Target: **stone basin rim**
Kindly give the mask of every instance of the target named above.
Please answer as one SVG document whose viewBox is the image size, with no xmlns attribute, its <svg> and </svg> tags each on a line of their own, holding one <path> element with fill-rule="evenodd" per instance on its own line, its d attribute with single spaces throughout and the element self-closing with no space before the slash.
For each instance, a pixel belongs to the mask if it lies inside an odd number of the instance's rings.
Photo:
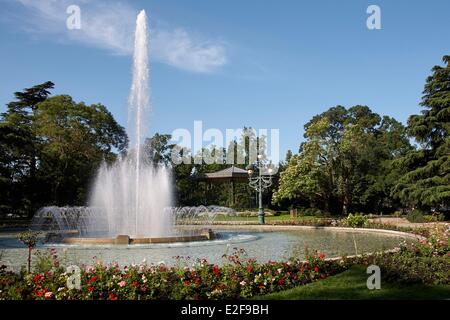
<svg viewBox="0 0 450 320">
<path fill-rule="evenodd" d="M 418 234 L 407 232 L 394 230 L 373 228 L 359 228 L 343 227 L 321 226 L 313 226 L 291 225 L 271 225 L 241 224 L 243 225 L 235 224 L 215 224 L 206 226 L 208 228 L 212 230 L 246 230 L 264 232 L 290 231 L 311 230 L 320 230 L 342 232 L 368 233 L 381 234 L 410 238 L 411 239 L 422 240 L 427 238 Z M 184 225 L 179 229 L 195 229 L 196 225 Z"/>
<path fill-rule="evenodd" d="M 89 245 L 125 245 L 148 244 L 170 243 L 185 242 L 204 241 L 213 240 L 215 236 L 213 231 L 210 229 L 206 229 L 195 235 L 167 236 L 163 237 L 131 237 L 128 235 L 119 235 L 114 238 L 110 238 L 80 237 L 67 237 L 62 239 L 62 243 L 68 244 Z"/>
</svg>

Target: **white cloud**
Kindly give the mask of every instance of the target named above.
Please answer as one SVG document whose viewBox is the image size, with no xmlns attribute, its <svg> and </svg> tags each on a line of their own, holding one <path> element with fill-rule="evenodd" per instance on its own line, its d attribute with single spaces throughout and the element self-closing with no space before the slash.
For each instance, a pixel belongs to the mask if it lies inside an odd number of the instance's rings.
<svg viewBox="0 0 450 320">
<path fill-rule="evenodd" d="M 21 24 L 25 26 L 25 31 L 54 36 L 57 40 L 70 41 L 76 41 L 90 46 L 102 48 L 108 50 L 114 54 L 127 55 L 132 53 L 133 40 L 135 21 L 138 10 L 124 3 L 114 1 L 70 0 L 16 0 L 25 7 L 25 14 L 20 16 L 23 20 Z M 195 72 L 213 72 L 227 63 L 225 46 L 219 41 L 205 41 L 194 37 L 182 28 L 157 28 L 152 22 L 151 27 L 150 49 L 152 59 L 178 68 Z M 68 16 L 66 9 L 71 3 L 79 6 L 81 10 L 81 30 L 70 30 L 66 28 L 66 20 Z"/>
<path fill-rule="evenodd" d="M 184 29 L 179 28 L 172 31 L 155 31 L 153 39 L 153 54 L 162 61 L 173 66 L 193 71 L 206 72 L 213 70 L 225 64 L 226 62 L 226 56 L 224 46 L 220 44 L 208 43 L 201 43 L 195 42 Z"/>
</svg>

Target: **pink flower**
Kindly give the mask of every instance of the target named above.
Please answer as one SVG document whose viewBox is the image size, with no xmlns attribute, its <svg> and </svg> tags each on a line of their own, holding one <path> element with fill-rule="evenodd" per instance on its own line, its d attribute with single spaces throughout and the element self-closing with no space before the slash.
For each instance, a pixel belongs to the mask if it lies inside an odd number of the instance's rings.
<svg viewBox="0 0 450 320">
<path fill-rule="evenodd" d="M 53 297 L 53 293 L 49 291 L 50 292 L 46 292 L 45 294 L 45 298 L 48 299 L 52 298 Z"/>
<path fill-rule="evenodd" d="M 126 284 L 126 282 L 122 280 L 123 281 L 121 281 L 117 284 L 121 287 L 124 287 Z"/>
</svg>

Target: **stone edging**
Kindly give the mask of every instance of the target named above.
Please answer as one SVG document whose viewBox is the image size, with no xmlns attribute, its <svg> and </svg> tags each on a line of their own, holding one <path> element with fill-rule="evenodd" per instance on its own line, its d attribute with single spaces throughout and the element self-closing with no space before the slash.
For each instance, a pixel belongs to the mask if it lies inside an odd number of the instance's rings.
<svg viewBox="0 0 450 320">
<path fill-rule="evenodd" d="M 409 238 L 413 238 L 419 240 L 425 239 L 425 237 L 416 234 L 394 230 L 367 228 L 336 227 L 328 226 L 312 226 L 290 225 L 254 225 L 236 225 L 226 224 L 222 225 L 214 224 L 215 225 L 203 226 L 211 229 L 234 230 L 249 230 L 265 232 L 285 231 L 306 230 L 324 230 L 342 232 L 372 233 L 393 235 L 394 236 L 401 236 Z M 192 225 L 179 225 L 178 228 L 187 229 L 195 229 L 199 226 Z"/>
<path fill-rule="evenodd" d="M 251 230 L 265 232 L 287 231 L 302 230 L 318 230 L 316 229 L 338 232 L 346 232 L 369 233 L 382 234 L 418 240 L 423 240 L 427 238 L 416 234 L 393 230 L 380 229 L 364 228 L 337 227 L 321 226 L 306 226 L 292 225 L 288 226 L 272 225 L 241 225 L 229 224 L 219 225 L 215 224 L 207 227 L 211 229 L 234 230 Z M 346 258 L 356 258 L 364 256 L 371 256 L 381 252 L 364 252 L 366 253 L 356 255 L 346 256 Z M 383 253 L 394 253 L 399 251 L 401 247 L 397 247 L 383 251 Z M 331 257 L 324 259 L 328 261 L 339 261 L 344 257 Z M 185 229 L 196 228 L 195 224 L 189 226 L 185 225 L 183 226 L 177 226 Z"/>
</svg>

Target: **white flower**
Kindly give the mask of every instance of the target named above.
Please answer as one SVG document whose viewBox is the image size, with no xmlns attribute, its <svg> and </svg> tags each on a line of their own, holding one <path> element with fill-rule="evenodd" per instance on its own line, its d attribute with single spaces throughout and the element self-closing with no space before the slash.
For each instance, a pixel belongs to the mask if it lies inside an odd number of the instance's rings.
<svg viewBox="0 0 450 320">
<path fill-rule="evenodd" d="M 280 268 L 278 269 L 277 270 L 280 275 L 282 272 L 282 268 Z"/>
<path fill-rule="evenodd" d="M 240 284 L 241 286 L 245 286 L 246 284 L 246 282 L 245 281 L 241 281 Z"/>
</svg>

